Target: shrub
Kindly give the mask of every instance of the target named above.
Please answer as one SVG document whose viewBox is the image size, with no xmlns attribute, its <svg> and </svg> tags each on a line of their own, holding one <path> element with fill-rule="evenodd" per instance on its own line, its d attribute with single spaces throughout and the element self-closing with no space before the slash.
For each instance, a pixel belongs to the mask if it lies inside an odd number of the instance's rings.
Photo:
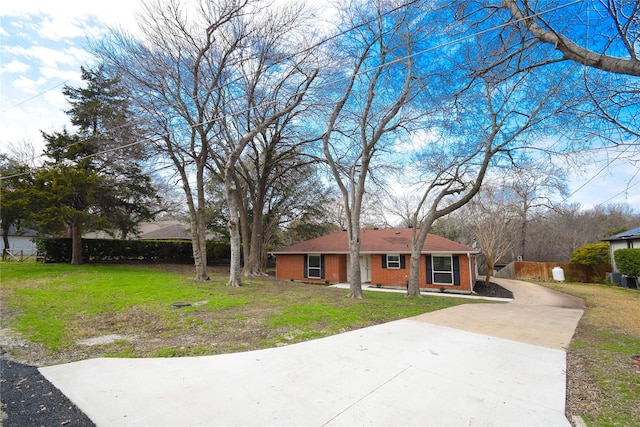
<svg viewBox="0 0 640 427">
<path fill-rule="evenodd" d="M 629 249 L 619 249 L 614 252 L 614 257 L 617 268 L 619 272 L 625 275 L 630 276 L 640 276 L 640 248 L 633 248 Z"/>
<path fill-rule="evenodd" d="M 610 262 L 609 255 L 609 242 L 603 242 L 605 243 L 585 244 L 573 252 L 569 262 L 584 265 L 589 265 L 606 264 Z"/>
<path fill-rule="evenodd" d="M 177 262 L 192 262 L 193 255 L 191 242 L 185 241 L 131 240 L 91 239 L 83 239 L 83 258 L 89 261 L 116 261 L 131 260 Z M 45 254 L 45 262 L 65 263 L 71 261 L 71 238 L 41 238 L 36 240 L 38 251 Z M 207 242 L 207 258 L 209 262 L 218 261 L 223 262 L 229 258 L 230 248 L 228 243 L 222 242 Z"/>
</svg>

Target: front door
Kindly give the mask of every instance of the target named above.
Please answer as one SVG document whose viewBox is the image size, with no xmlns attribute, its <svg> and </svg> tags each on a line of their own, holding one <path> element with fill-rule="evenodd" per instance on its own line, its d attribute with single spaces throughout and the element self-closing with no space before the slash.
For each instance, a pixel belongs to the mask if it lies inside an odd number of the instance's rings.
<svg viewBox="0 0 640 427">
<path fill-rule="evenodd" d="M 362 282 L 365 283 L 370 283 L 371 279 L 371 270 L 370 266 L 371 262 L 371 258 L 370 255 L 360 255 L 360 265 Z"/>
</svg>

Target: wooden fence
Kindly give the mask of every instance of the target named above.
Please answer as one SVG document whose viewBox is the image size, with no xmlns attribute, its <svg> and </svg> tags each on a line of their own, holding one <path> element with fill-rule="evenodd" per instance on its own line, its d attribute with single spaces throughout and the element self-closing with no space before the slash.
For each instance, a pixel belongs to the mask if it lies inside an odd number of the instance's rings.
<svg viewBox="0 0 640 427">
<path fill-rule="evenodd" d="M 565 280 L 569 281 L 587 283 L 604 283 L 606 279 L 606 272 L 612 271 L 610 264 L 603 264 L 592 266 L 568 263 L 536 262 L 516 261 L 508 265 L 496 273 L 495 276 L 501 278 L 522 279 L 526 279 L 549 282 L 553 280 L 552 268 L 559 267 L 563 269 Z"/>
</svg>

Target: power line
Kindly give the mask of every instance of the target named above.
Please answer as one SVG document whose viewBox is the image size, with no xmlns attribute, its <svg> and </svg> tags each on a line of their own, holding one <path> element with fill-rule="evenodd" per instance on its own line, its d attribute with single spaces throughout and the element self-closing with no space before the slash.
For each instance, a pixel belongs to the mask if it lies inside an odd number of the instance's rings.
<svg viewBox="0 0 640 427">
<path fill-rule="evenodd" d="M 362 75 L 416 56 L 420 56 L 438 49 L 450 46 L 480 35 L 503 28 L 517 22 L 532 18 L 530 16 L 519 20 L 512 21 L 483 30 L 413 53 L 395 59 L 383 64 L 359 71 L 356 75 Z M 309 47 L 297 52 L 292 53 L 290 57 L 281 60 L 284 61 L 293 57 L 310 51 L 321 46 L 358 28 L 375 21 L 378 17 L 360 24 L 352 26 L 326 38 Z M 116 147 L 86 156 L 79 160 L 92 158 L 98 155 L 105 154 L 134 146 L 146 142 L 154 142 L 165 136 L 169 137 L 169 133 L 164 133 L 154 138 L 148 137 L 136 142 Z M 207 124 L 210 124 L 222 119 L 222 117 L 215 117 L 209 120 L 180 128 L 174 129 L 172 133 L 190 129 Z M 577 0 L 575 1 L 536 13 L 535 16 L 543 15 L 581 2 Z M 254 107 L 264 106 L 275 103 L 277 101 L 270 101 L 263 104 L 259 104 L 252 108 L 249 108 L 229 113 L 230 116 L 236 116 L 251 111 Z M 383 17 L 416 2 L 416 0 L 412 0 L 382 14 Z M 69 148 L 77 144 L 88 141 L 92 137 L 88 137 L 84 139 L 60 148 L 58 150 Z M 329 86 L 352 77 L 349 76 L 326 83 L 324 86 Z M 224 85 L 215 88 L 208 92 L 209 93 L 220 90 L 234 82 L 229 82 Z M 27 173 L 0 177 L 0 180 L 24 175 Z M 41 154 L 38 158 L 48 156 L 45 154 Z M 322 88 L 324 85 L 320 85 L 315 88 Z M 296 92 L 296 94 L 307 92 L 305 91 Z M 56 86 L 59 86 L 67 82 L 64 82 Z M 21 103 L 27 102 L 27 99 Z M 142 117 L 139 121 L 143 121 Z"/>
<path fill-rule="evenodd" d="M 5 113 L 24 104 L 44 95 L 49 92 L 71 81 L 71 79 L 69 79 L 57 84 L 54 86 L 39 93 L 34 95 L 31 97 L 15 104 L 2 111 L 2 113 Z"/>
</svg>

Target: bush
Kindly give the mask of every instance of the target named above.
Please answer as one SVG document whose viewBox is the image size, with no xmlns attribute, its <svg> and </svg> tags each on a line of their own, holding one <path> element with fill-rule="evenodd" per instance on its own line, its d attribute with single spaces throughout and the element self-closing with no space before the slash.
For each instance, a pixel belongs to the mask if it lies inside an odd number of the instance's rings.
<svg viewBox="0 0 640 427">
<path fill-rule="evenodd" d="M 619 272 L 625 275 L 630 276 L 640 276 L 640 248 L 633 248 L 629 249 L 619 249 L 614 252 L 614 257 L 617 268 Z"/>
<path fill-rule="evenodd" d="M 605 243 L 585 244 L 573 252 L 570 261 L 572 263 L 584 265 L 589 265 L 606 264 L 610 262 L 609 255 L 609 242 L 603 242 Z"/>
<path fill-rule="evenodd" d="M 193 255 L 191 242 L 179 241 L 133 240 L 87 239 L 83 239 L 83 256 L 85 260 L 96 262 L 101 261 L 132 261 L 130 260 L 173 262 L 179 263 L 188 262 L 193 262 Z M 52 262 L 61 263 L 70 262 L 72 250 L 70 238 L 40 238 L 35 241 L 39 252 L 45 254 L 45 262 Z M 207 242 L 207 256 L 208 262 L 223 262 L 230 257 L 230 247 L 228 243 L 222 242 Z"/>
</svg>

